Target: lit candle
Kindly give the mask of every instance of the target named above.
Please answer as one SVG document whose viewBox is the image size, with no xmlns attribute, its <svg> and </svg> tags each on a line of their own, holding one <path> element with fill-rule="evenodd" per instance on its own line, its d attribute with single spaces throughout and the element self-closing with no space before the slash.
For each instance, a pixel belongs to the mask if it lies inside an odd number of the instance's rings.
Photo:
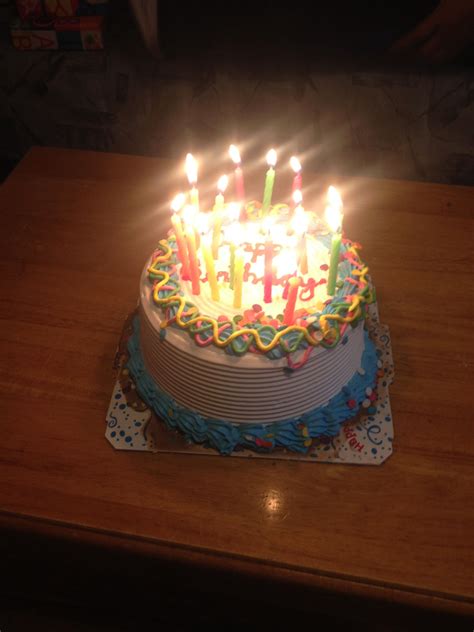
<svg viewBox="0 0 474 632">
<path fill-rule="evenodd" d="M 271 226 L 272 222 L 269 216 L 263 221 L 263 227 L 266 231 L 266 235 L 264 251 L 264 303 L 271 303 L 272 301 L 273 266 L 273 242 L 271 238 Z"/>
<path fill-rule="evenodd" d="M 197 187 L 198 169 L 197 161 L 191 153 L 186 154 L 185 166 L 185 170 L 188 181 L 191 188 L 190 191 L 190 204 L 194 206 L 198 209 L 199 207 L 199 196 Z"/>
<path fill-rule="evenodd" d="M 219 192 L 216 197 L 212 216 L 213 226 L 212 253 L 214 260 L 218 259 L 219 248 L 221 239 L 222 222 L 222 218 L 224 203 L 224 193 L 228 184 L 228 177 L 224 175 L 219 178 L 217 186 Z"/>
<path fill-rule="evenodd" d="M 302 184 L 301 165 L 299 160 L 294 155 L 290 159 L 290 165 L 295 174 L 293 180 L 292 187 L 292 191 L 298 190 L 302 190 Z"/>
<path fill-rule="evenodd" d="M 292 219 L 291 220 L 291 226 L 298 238 L 299 265 L 301 274 L 305 275 L 308 274 L 307 246 L 306 241 L 306 234 L 309 224 L 309 218 L 302 205 L 302 194 L 300 189 L 295 189 L 292 196 L 295 207 Z"/>
<path fill-rule="evenodd" d="M 335 187 L 330 186 L 327 194 L 328 204 L 325 210 L 325 218 L 330 228 L 333 233 L 331 243 L 330 262 L 327 286 L 327 294 L 331 296 L 335 294 L 342 236 L 341 227 L 342 229 L 342 215 L 341 211 L 342 205 L 342 201 L 340 195 Z"/>
<path fill-rule="evenodd" d="M 241 160 L 240 153 L 237 147 L 232 144 L 229 148 L 229 155 L 231 159 L 235 166 L 234 177 L 236 195 L 238 200 L 243 205 L 245 201 L 245 192 L 243 174 L 241 167 Z"/>
<path fill-rule="evenodd" d="M 229 284 L 231 289 L 234 289 L 235 269 L 235 256 L 237 248 L 242 242 L 243 233 L 241 225 L 237 222 L 235 222 L 229 227 L 230 253 L 230 261 L 229 266 L 230 278 L 230 282 Z"/>
<path fill-rule="evenodd" d="M 181 261 L 181 275 L 184 280 L 189 280 L 189 266 L 187 249 L 180 216 L 178 215 L 178 211 L 183 207 L 185 200 L 185 195 L 180 192 L 173 200 L 171 206 L 172 212 L 171 220 L 176 240 L 179 260 Z"/>
<path fill-rule="evenodd" d="M 220 294 L 215 269 L 214 260 L 212 254 L 211 238 L 210 234 L 203 234 L 201 240 L 201 247 L 204 261 L 207 273 L 207 277 L 211 290 L 212 301 L 219 302 L 220 298 Z"/>
<path fill-rule="evenodd" d="M 242 302 L 243 277 L 244 267 L 244 261 L 243 252 L 241 248 L 237 248 L 235 251 L 234 280 L 234 299 L 233 304 L 234 308 L 241 308 Z"/>
<path fill-rule="evenodd" d="M 297 239 L 291 236 L 288 240 L 288 245 L 281 249 L 276 259 L 276 273 L 277 279 L 289 279 L 297 275 Z M 287 280 L 282 293 L 282 299 L 288 300 L 289 284 Z"/>
<path fill-rule="evenodd" d="M 186 206 L 183 212 L 184 229 L 187 245 L 189 261 L 189 271 L 192 287 L 192 292 L 195 296 L 200 294 L 199 267 L 197 256 L 196 239 L 195 235 L 194 218 L 195 214 L 194 207 L 190 206 Z"/>
<path fill-rule="evenodd" d="M 288 297 L 286 306 L 284 311 L 283 318 L 283 324 L 288 325 L 293 324 L 294 319 L 294 315 L 300 282 L 300 279 L 297 277 L 292 277 L 288 283 Z"/>
<path fill-rule="evenodd" d="M 215 202 L 214 210 L 219 210 L 223 208 L 224 204 L 224 193 L 228 185 L 228 175 L 222 175 L 219 179 L 217 184 L 218 194 L 216 195 Z"/>
<path fill-rule="evenodd" d="M 277 161 L 277 157 L 275 149 L 270 149 L 267 154 L 266 158 L 269 168 L 266 173 L 263 199 L 262 210 L 263 215 L 268 213 L 272 200 L 272 196 L 275 178 L 275 166 Z"/>
</svg>

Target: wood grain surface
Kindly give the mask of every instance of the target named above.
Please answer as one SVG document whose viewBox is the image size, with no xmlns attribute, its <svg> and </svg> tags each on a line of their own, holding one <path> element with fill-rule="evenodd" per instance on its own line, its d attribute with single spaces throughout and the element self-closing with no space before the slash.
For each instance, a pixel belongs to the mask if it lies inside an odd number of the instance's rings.
<svg viewBox="0 0 474 632">
<path fill-rule="evenodd" d="M 315 591 L 322 589 L 342 594 L 356 594 L 461 613 L 474 613 L 473 558 L 474 437 L 472 394 L 473 349 L 471 315 L 473 310 L 472 255 L 474 189 L 400 181 L 357 179 L 343 182 L 346 234 L 361 242 L 377 288 L 381 320 L 391 327 L 396 379 L 390 391 L 395 430 L 394 455 L 381 467 L 342 466 L 295 462 L 117 452 L 104 440 L 105 416 L 114 380 L 112 362 L 124 319 L 137 303 L 139 275 L 146 259 L 168 226 L 167 202 L 182 181 L 176 165 L 158 159 L 34 147 L 0 189 L 1 227 L 1 392 L 0 515 L 4 528 L 31 535 L 47 531 L 85 542 L 93 538 L 97 546 L 128 547 L 159 558 L 194 560 L 195 566 L 225 567 L 263 577 L 281 577 Z M 281 170 L 280 185 L 291 178 Z"/>
</svg>

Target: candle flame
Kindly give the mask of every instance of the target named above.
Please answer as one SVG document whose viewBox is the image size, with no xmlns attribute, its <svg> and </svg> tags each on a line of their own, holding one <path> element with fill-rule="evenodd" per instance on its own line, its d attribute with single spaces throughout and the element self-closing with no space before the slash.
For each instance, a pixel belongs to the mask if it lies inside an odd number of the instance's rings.
<svg viewBox="0 0 474 632">
<path fill-rule="evenodd" d="M 342 218 L 342 214 L 340 211 L 340 207 L 328 205 L 325 210 L 325 217 L 328 224 L 332 232 L 336 232 L 340 230 L 341 226 Z"/>
<path fill-rule="evenodd" d="M 217 185 L 218 190 L 223 194 L 225 191 L 228 185 L 228 176 L 226 175 L 222 175 L 219 179 Z"/>
<path fill-rule="evenodd" d="M 302 202 L 302 193 L 300 189 L 296 189 L 293 191 L 292 198 L 295 205 L 295 206 L 299 206 Z"/>
<path fill-rule="evenodd" d="M 302 169 L 301 164 L 297 157 L 293 156 L 290 159 L 290 165 L 292 169 L 295 173 L 299 173 L 301 170 Z"/>
<path fill-rule="evenodd" d="M 277 162 L 277 155 L 275 149 L 271 148 L 268 152 L 266 156 L 266 160 L 268 165 L 271 167 L 275 167 L 275 166 Z"/>
<path fill-rule="evenodd" d="M 178 193 L 173 199 L 171 203 L 171 207 L 172 211 L 176 213 L 179 212 L 184 205 L 186 200 L 186 197 L 184 193 Z"/>
<path fill-rule="evenodd" d="M 185 170 L 188 181 L 190 185 L 194 185 L 197 183 L 198 167 L 197 161 L 191 153 L 186 154 L 185 166 Z"/>
<path fill-rule="evenodd" d="M 295 233 L 300 234 L 304 233 L 308 230 L 309 222 L 309 217 L 302 207 L 298 207 L 295 211 L 291 221 L 291 226 Z"/>
<path fill-rule="evenodd" d="M 235 145 L 231 144 L 229 148 L 229 155 L 233 163 L 239 166 L 241 162 L 241 158 L 240 153 L 238 149 Z"/>
<path fill-rule="evenodd" d="M 183 209 L 182 214 L 182 218 L 183 220 L 186 225 L 194 226 L 195 218 L 196 220 L 197 211 L 196 207 L 192 205 L 186 205 Z"/>
<path fill-rule="evenodd" d="M 327 196 L 327 200 L 329 205 L 340 209 L 343 205 L 341 197 L 338 190 L 333 186 L 331 185 L 328 189 Z"/>
</svg>

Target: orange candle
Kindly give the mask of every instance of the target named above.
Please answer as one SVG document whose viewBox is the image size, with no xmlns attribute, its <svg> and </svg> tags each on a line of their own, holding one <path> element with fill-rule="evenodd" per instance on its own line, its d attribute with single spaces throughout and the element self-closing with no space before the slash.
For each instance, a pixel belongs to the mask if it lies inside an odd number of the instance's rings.
<svg viewBox="0 0 474 632">
<path fill-rule="evenodd" d="M 289 325 L 293 324 L 294 319 L 294 315 L 300 282 L 300 279 L 297 277 L 292 277 L 288 283 L 288 298 L 286 306 L 284 311 L 283 318 L 283 322 L 285 325 Z"/>
<path fill-rule="evenodd" d="M 197 257 L 197 253 L 195 232 L 195 228 L 193 224 L 193 212 L 192 207 L 187 206 L 184 210 L 184 214 L 183 218 L 185 227 L 184 228 L 188 252 L 189 262 L 189 271 L 192 287 L 192 292 L 195 296 L 200 294 L 199 265 Z"/>
</svg>

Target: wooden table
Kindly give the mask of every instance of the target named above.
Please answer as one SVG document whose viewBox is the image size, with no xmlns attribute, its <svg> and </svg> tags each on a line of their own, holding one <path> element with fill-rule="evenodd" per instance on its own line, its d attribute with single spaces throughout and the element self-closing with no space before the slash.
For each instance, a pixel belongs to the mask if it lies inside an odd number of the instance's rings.
<svg viewBox="0 0 474 632">
<path fill-rule="evenodd" d="M 377 287 L 382 322 L 391 328 L 396 375 L 391 391 L 395 430 L 394 455 L 381 467 L 337 466 L 311 463 L 117 452 L 104 439 L 105 415 L 114 380 L 112 362 L 124 319 L 136 304 L 141 267 L 166 227 L 168 194 L 177 190 L 176 165 L 157 159 L 35 147 L 1 187 L 2 336 L 0 496 L 3 553 L 12 565 L 64 556 L 66 568 L 78 570 L 86 559 L 99 577 L 121 572 L 117 560 L 129 560 L 125 576 L 147 568 L 163 591 L 169 586 L 181 596 L 209 589 L 216 606 L 234 598 L 256 600 L 270 609 L 284 602 L 289 609 L 358 608 L 362 604 L 388 604 L 468 615 L 474 613 L 473 558 L 473 487 L 472 362 L 472 218 L 474 189 L 413 182 L 357 179 L 347 182 L 345 228 L 351 238 L 361 241 Z M 67 598 L 66 582 L 42 572 L 31 589 L 40 590 L 43 583 Z"/>
</svg>

